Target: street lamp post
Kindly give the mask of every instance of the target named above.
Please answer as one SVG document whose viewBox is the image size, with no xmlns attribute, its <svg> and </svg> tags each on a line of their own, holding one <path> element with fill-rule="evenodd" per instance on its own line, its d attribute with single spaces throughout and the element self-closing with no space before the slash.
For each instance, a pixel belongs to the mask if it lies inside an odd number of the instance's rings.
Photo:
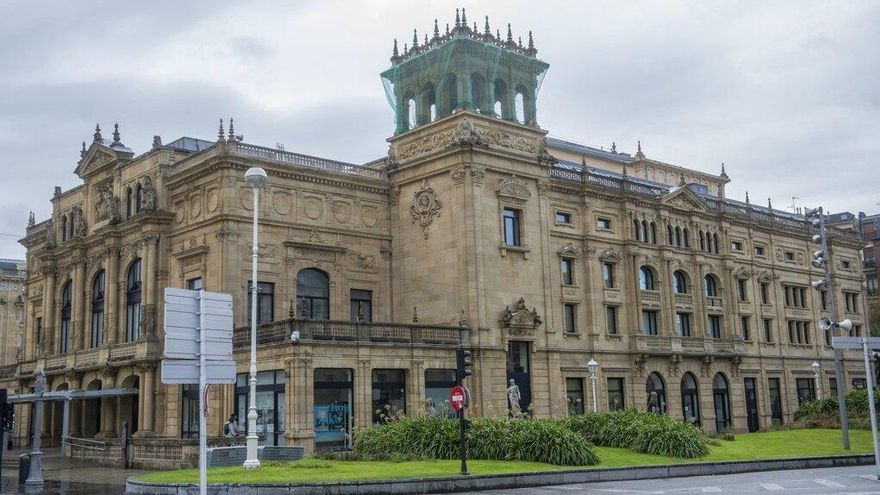
<svg viewBox="0 0 880 495">
<path fill-rule="evenodd" d="M 253 220 L 252 253 L 251 307 L 251 328 L 249 398 L 247 446 L 246 447 L 246 459 L 242 467 L 249 469 L 260 468 L 260 462 L 258 458 L 258 436 L 256 430 L 257 415 L 255 398 L 257 378 L 256 355 L 257 301 L 258 291 L 257 270 L 258 262 L 258 220 L 259 190 L 263 188 L 267 181 L 267 173 L 260 167 L 251 167 L 245 174 L 245 180 L 252 189 L 253 193 Z"/>
<path fill-rule="evenodd" d="M 598 412 L 597 401 L 597 392 L 596 387 L 598 363 L 592 358 L 591 358 L 587 365 L 590 375 L 592 390 L 593 413 Z"/>
<path fill-rule="evenodd" d="M 820 364 L 816 361 L 810 366 L 814 374 L 816 397 L 817 399 L 821 399 L 820 384 Z"/>
</svg>

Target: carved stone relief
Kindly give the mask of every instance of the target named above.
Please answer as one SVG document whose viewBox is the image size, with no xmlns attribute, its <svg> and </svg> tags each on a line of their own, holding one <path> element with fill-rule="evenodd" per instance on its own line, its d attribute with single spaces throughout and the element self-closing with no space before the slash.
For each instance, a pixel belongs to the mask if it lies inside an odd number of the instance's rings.
<svg viewBox="0 0 880 495">
<path fill-rule="evenodd" d="M 281 215 L 286 215 L 290 213 L 292 206 L 292 197 L 289 192 L 282 190 L 275 190 L 272 194 L 272 204 L 275 212 Z"/>
<path fill-rule="evenodd" d="M 323 211 L 323 204 L 321 198 L 313 197 L 306 197 L 303 204 L 304 212 L 307 217 L 312 220 L 317 220 L 321 218 Z"/>
<path fill-rule="evenodd" d="M 361 220 L 364 225 L 371 228 L 376 226 L 378 217 L 378 207 L 371 205 L 362 205 L 360 210 L 361 214 Z"/>
<path fill-rule="evenodd" d="M 423 179 L 421 187 L 418 191 L 414 192 L 414 198 L 410 208 L 410 214 L 413 224 L 417 222 L 422 229 L 425 240 L 429 238 L 430 234 L 429 228 L 436 216 L 439 216 L 442 203 L 436 196 L 433 189 L 428 184 L 427 179 Z"/>
<path fill-rule="evenodd" d="M 194 195 L 190 200 L 189 206 L 190 212 L 190 216 L 193 220 L 197 218 L 201 215 L 202 209 L 202 200 L 201 195 Z"/>
<path fill-rule="evenodd" d="M 207 193 L 207 211 L 211 213 L 216 211 L 219 205 L 219 195 L 217 189 L 210 189 Z"/>
<path fill-rule="evenodd" d="M 352 211 L 352 207 L 350 203 L 346 201 L 334 201 L 332 208 L 333 215 L 335 220 L 340 223 L 348 223 L 351 217 Z"/>
</svg>

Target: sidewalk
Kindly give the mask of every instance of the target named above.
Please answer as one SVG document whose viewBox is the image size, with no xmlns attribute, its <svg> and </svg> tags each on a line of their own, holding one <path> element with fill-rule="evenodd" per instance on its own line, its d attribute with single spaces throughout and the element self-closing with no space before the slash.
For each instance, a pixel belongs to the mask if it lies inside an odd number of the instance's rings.
<svg viewBox="0 0 880 495">
<path fill-rule="evenodd" d="M 100 466 L 90 462 L 62 457 L 60 448 L 43 450 L 43 477 L 46 482 L 43 492 L 47 494 L 86 495 L 111 495 L 124 493 L 125 487 L 125 481 L 128 477 L 147 472 L 140 470 L 131 470 Z M 29 451 L 25 449 L 16 449 L 5 453 L 3 457 L 3 482 L 0 486 L 0 493 L 41 493 L 38 491 L 25 491 L 25 487 L 18 487 L 18 456 Z"/>
</svg>

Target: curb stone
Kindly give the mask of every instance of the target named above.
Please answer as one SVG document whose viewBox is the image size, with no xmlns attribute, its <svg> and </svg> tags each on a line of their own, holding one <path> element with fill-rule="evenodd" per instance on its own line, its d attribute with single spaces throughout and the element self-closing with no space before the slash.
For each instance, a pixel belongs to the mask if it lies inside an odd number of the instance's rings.
<svg viewBox="0 0 880 495">
<path fill-rule="evenodd" d="M 867 465 L 873 464 L 875 458 L 870 454 L 765 460 L 709 462 L 702 463 L 583 469 L 530 473 L 446 477 L 436 478 L 325 483 L 256 484 L 208 484 L 208 495 L 419 495 L 498 489 L 521 488 L 607 481 L 621 481 L 647 479 L 733 474 L 751 472 Z M 156 483 L 139 481 L 132 477 L 126 481 L 126 495 L 198 495 L 198 485 L 191 483 Z"/>
</svg>

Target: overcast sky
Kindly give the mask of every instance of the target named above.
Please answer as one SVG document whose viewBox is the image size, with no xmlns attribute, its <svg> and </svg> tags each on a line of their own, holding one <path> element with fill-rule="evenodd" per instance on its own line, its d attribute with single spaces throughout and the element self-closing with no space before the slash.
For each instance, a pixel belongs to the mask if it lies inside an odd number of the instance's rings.
<svg viewBox="0 0 880 495">
<path fill-rule="evenodd" d="M 388 66 L 393 38 L 411 43 L 413 27 L 421 34 L 433 28 L 433 18 L 452 23 L 456 6 L 465 6 L 470 22 L 489 16 L 492 29 L 511 23 L 515 37 L 533 31 L 539 57 L 551 65 L 537 102 L 539 124 L 557 137 L 606 148 L 615 140 L 619 150 L 633 153 L 639 138 L 648 157 L 717 174 L 723 161 L 732 180 L 727 196 L 765 204 L 769 195 L 777 209 L 791 204 L 794 195 L 799 205 L 823 205 L 832 210 L 880 212 L 880 139 L 880 1 L 750 1 L 486 1 L 458 4 L 442 1 L 164 1 L 136 2 L 3 0 L 0 4 L 0 230 L 0 257 L 24 257 L 24 250 L 16 241 L 23 236 L 29 209 L 42 221 L 49 215 L 53 185 L 71 188 L 80 182 L 73 173 L 82 140 L 90 141 L 96 121 L 108 137 L 118 120 L 124 143 L 139 153 L 148 150 L 154 134 L 168 142 L 183 135 L 215 139 L 218 118 L 235 116 L 236 130 L 251 143 L 361 163 L 384 155 L 394 125 L 378 74 Z"/>
</svg>

